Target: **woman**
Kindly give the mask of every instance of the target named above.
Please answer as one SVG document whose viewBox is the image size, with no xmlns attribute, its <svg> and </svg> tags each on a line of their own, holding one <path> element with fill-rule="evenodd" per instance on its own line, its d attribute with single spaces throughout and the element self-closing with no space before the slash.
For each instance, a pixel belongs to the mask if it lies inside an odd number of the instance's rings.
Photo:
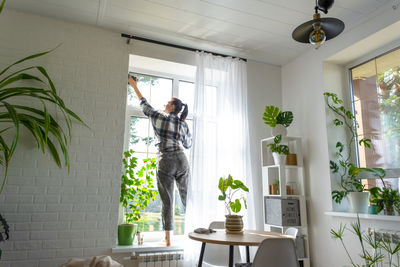
<svg viewBox="0 0 400 267">
<path fill-rule="evenodd" d="M 165 241 L 167 246 L 171 246 L 171 233 L 173 229 L 173 213 L 174 209 L 173 205 L 174 197 L 174 181 L 176 182 L 183 206 L 186 207 L 186 203 L 187 185 L 190 172 L 188 161 L 183 150 L 191 147 L 191 135 L 187 123 L 185 122 L 188 112 L 188 108 L 187 104 L 183 104 L 178 98 L 172 98 L 165 106 L 165 110 L 162 112 L 155 110 L 142 95 L 137 86 L 137 79 L 129 75 L 128 83 L 132 86 L 140 102 L 141 107 L 145 115 L 148 116 L 151 122 L 158 142 L 156 145 L 160 153 L 157 171 L 157 181 L 158 189 L 162 203 L 162 216 L 163 228 L 165 232 Z M 183 107 L 183 110 L 180 116 L 178 116 Z"/>
</svg>

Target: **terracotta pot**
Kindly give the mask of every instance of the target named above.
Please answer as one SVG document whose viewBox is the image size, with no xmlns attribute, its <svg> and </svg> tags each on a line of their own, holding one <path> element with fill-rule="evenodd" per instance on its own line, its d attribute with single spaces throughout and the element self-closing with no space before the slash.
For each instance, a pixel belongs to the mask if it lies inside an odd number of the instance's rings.
<svg viewBox="0 0 400 267">
<path fill-rule="evenodd" d="M 226 233 L 233 234 L 241 234 L 243 231 L 243 223 L 242 216 L 240 215 L 226 215 L 226 221 L 225 223 Z"/>
</svg>

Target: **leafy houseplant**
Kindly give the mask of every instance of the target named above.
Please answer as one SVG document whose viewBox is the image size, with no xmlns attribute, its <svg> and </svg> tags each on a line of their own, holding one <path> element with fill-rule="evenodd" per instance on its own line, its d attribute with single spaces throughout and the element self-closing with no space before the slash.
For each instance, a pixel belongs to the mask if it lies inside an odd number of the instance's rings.
<svg viewBox="0 0 400 267">
<path fill-rule="evenodd" d="M 369 190 L 371 194 L 370 201 L 372 203 L 376 205 L 376 209 L 377 213 L 382 212 L 380 211 L 384 210 L 385 215 L 394 215 L 394 210 L 395 208 L 399 208 L 400 204 L 400 196 L 397 190 L 393 190 L 393 189 L 385 185 L 385 184 L 382 180 L 384 187 L 382 188 L 376 187 L 372 188 Z"/>
<path fill-rule="evenodd" d="M 247 204 L 246 199 L 243 195 L 239 198 L 233 199 L 234 195 L 241 190 L 248 193 L 249 189 L 244 185 L 244 183 L 239 180 L 234 180 L 230 173 L 227 178 L 221 177 L 219 180 L 218 188 L 221 192 L 221 195 L 218 196 L 218 200 L 224 201 L 227 214 L 226 217 L 226 231 L 229 233 L 241 233 L 243 228 L 242 216 L 238 215 L 232 215 L 232 213 L 240 213 L 242 206 L 241 202 L 243 202 L 245 208 L 247 208 Z"/>
<path fill-rule="evenodd" d="M 386 257 L 387 261 L 384 266 L 398 266 L 393 261 L 393 256 L 400 251 L 400 243 L 397 243 L 394 247 L 389 240 L 385 240 L 385 238 L 378 237 L 374 232 L 367 233 L 363 233 L 361 229 L 360 220 L 357 214 L 357 222 L 351 224 L 351 229 L 349 229 L 344 225 L 340 224 L 340 226 L 338 230 L 331 229 L 330 233 L 332 238 L 340 240 L 343 247 L 350 262 L 352 267 L 359 267 L 363 266 L 368 267 L 372 267 L 383 266 L 382 263 L 384 262 L 385 256 L 382 252 L 386 252 Z M 345 244 L 343 239 L 345 230 L 349 231 L 356 235 L 360 243 L 361 247 L 361 253 L 359 254 L 364 264 L 360 265 L 351 257 L 348 249 Z M 370 248 L 368 250 L 367 244 Z"/>
<path fill-rule="evenodd" d="M 124 156 L 122 160 L 124 170 L 121 179 L 121 187 L 120 202 L 122 206 L 127 212 L 124 213 L 124 222 L 127 224 L 119 225 L 118 230 L 119 245 L 131 245 L 135 234 L 135 227 L 137 231 L 137 225 L 133 225 L 131 224 L 137 222 L 141 219 L 142 213 L 149 204 L 150 200 L 154 200 L 159 192 L 154 190 L 153 179 L 155 176 L 156 162 L 156 158 L 144 159 L 144 165 L 138 168 L 137 158 L 133 156 L 134 150 L 124 151 Z M 131 231 L 124 228 L 133 229 L 127 236 L 122 233 L 125 231 Z"/>
<path fill-rule="evenodd" d="M 280 144 L 282 140 L 282 136 L 280 135 L 278 135 L 274 137 L 273 143 L 267 145 L 267 147 L 269 147 L 271 151 L 276 165 L 281 165 L 285 163 L 286 156 L 289 154 L 289 147 L 286 145 L 284 145 Z"/>
<path fill-rule="evenodd" d="M 278 107 L 272 105 L 270 106 L 266 106 L 265 108 L 265 112 L 263 113 L 263 117 L 264 123 L 268 125 L 272 128 L 271 131 L 272 135 L 275 136 L 279 134 L 286 136 L 287 131 L 286 128 L 289 127 L 293 120 L 293 113 L 290 111 L 284 111 L 286 112 L 281 111 Z"/>
<path fill-rule="evenodd" d="M 26 66 L 26 63 L 33 59 L 41 57 L 53 51 L 55 49 L 48 51 L 28 56 L 22 59 L 17 61 L 0 71 L 0 122 L 3 126 L 0 132 L 0 164 L 4 169 L 2 180 L 0 187 L 0 194 L 3 190 L 6 182 L 9 164 L 17 147 L 21 128 L 26 128 L 36 142 L 37 146 L 43 153 L 47 150 L 57 165 L 62 168 L 60 153 L 64 159 L 64 165 L 70 168 L 69 156 L 67 148 L 71 135 L 72 119 L 76 120 L 80 123 L 86 126 L 79 116 L 68 108 L 58 94 L 54 84 L 44 67 L 37 65 Z M 48 104 L 60 111 L 61 116 L 54 116 L 48 112 Z M 5 4 L 5 0 L 0 3 L 0 14 Z M 43 108 L 36 108 L 39 104 Z M 17 104 L 15 103 L 30 103 L 28 104 Z M 6 232 L 8 234 L 8 228 Z"/>
<path fill-rule="evenodd" d="M 340 175 L 340 190 L 332 190 L 332 197 L 335 202 L 339 203 L 351 192 L 364 192 L 364 186 L 359 175 L 363 172 L 367 172 L 371 173 L 377 177 L 382 178 L 386 175 L 385 171 L 380 168 L 362 168 L 358 167 L 353 163 L 351 161 L 352 149 L 357 136 L 356 130 L 358 126 L 356 119 L 350 110 L 348 110 L 342 105 L 343 101 L 334 93 L 325 92 L 324 94 L 326 103 L 329 109 L 334 113 L 336 117 L 333 122 L 336 127 L 344 127 L 350 134 L 350 140 L 345 144 L 339 141 L 336 144 L 336 150 L 337 161 L 330 160 L 330 168 L 332 173 Z M 371 140 L 368 138 L 364 138 L 358 141 L 359 145 L 362 145 L 367 148 L 371 148 Z"/>
<path fill-rule="evenodd" d="M 267 106 L 265 107 L 265 111 L 263 115 L 263 118 L 264 122 L 272 128 L 276 127 L 276 125 L 282 125 L 285 127 L 289 127 L 293 120 L 293 112 L 289 111 L 282 112 L 278 107 L 271 105 L 272 106 Z"/>
</svg>

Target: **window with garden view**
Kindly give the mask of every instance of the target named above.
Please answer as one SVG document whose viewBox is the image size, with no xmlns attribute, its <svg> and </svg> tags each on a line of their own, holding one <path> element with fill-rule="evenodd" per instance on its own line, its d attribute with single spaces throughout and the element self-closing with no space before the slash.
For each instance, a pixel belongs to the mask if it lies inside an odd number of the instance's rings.
<svg viewBox="0 0 400 267">
<path fill-rule="evenodd" d="M 379 167 L 387 170 L 387 178 L 400 178 L 400 49 L 397 49 L 360 65 L 351 70 L 351 75 L 353 98 L 353 106 L 356 118 L 359 124 L 357 130 L 358 140 L 368 137 L 371 141 L 371 149 L 358 145 L 357 149 L 358 153 L 358 158 L 360 167 L 374 168 Z M 366 188 L 370 188 L 374 186 L 382 186 L 379 179 L 367 179 L 365 182 Z M 399 179 L 386 179 L 393 189 L 399 189 Z"/>
<path fill-rule="evenodd" d="M 134 72 L 129 73 L 138 78 L 138 87 L 142 94 L 153 107 L 158 110 L 164 110 L 164 106 L 172 97 L 176 97 L 180 99 L 189 106 L 189 114 L 186 120 L 191 132 L 193 128 L 192 117 L 194 90 L 194 83 L 191 81 L 186 81 L 176 76 L 167 74 L 158 76 L 145 74 Z M 156 141 L 151 123 L 141 110 L 140 106 L 140 102 L 137 98 L 132 88 L 128 86 L 128 91 L 126 124 L 125 145 L 125 150 L 130 149 L 134 150 L 133 156 L 138 157 L 138 167 L 141 167 L 145 158 L 157 158 L 157 152 Z M 154 231 L 162 231 L 161 209 L 162 205 L 158 194 L 156 199 L 149 204 L 138 223 L 139 225 L 138 230 L 143 232 Z M 174 233 L 179 235 L 184 233 L 184 226 L 185 218 L 184 209 L 177 190 L 175 188 L 175 195 L 174 214 L 175 226 Z M 154 176 L 154 185 L 156 191 L 157 189 L 157 182 Z M 189 161 L 190 150 L 186 150 Z"/>
</svg>

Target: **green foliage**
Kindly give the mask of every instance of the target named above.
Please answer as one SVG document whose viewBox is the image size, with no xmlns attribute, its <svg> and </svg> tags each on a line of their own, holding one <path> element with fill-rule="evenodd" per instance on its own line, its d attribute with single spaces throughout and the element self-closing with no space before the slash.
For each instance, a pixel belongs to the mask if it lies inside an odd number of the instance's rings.
<svg viewBox="0 0 400 267">
<path fill-rule="evenodd" d="M 282 140 L 282 136 L 280 135 L 278 135 L 274 137 L 274 142 L 270 144 L 267 145 L 267 147 L 269 147 L 271 151 L 271 152 L 275 153 L 288 155 L 289 153 L 289 147 L 286 145 L 278 145 L 280 144 Z"/>
<path fill-rule="evenodd" d="M 241 212 L 240 211 L 242 207 L 241 201 L 242 201 L 245 208 L 247 209 L 247 205 L 246 198 L 243 196 L 238 197 L 240 198 L 234 199 L 233 198 L 234 194 L 241 190 L 248 192 L 249 190 L 244 184 L 244 183 L 239 180 L 234 180 L 232 176 L 229 174 L 227 178 L 221 177 L 220 177 L 219 181 L 218 188 L 221 192 L 221 195 L 218 196 L 218 200 L 225 201 L 225 207 L 227 211 L 228 215 L 231 215 L 231 211 L 235 213 Z"/>
<path fill-rule="evenodd" d="M 357 215 L 357 221 L 351 224 L 351 229 L 347 228 L 346 225 L 341 224 L 338 230 L 331 229 L 330 233 L 332 238 L 336 240 L 340 240 L 343 247 L 350 262 L 352 267 L 373 267 L 382 266 L 385 257 L 384 253 L 386 252 L 387 255 L 384 267 L 385 266 L 397 266 L 393 261 L 393 256 L 400 251 L 400 243 L 393 246 L 388 242 L 383 239 L 379 238 L 373 233 L 365 233 L 361 230 L 361 226 L 360 221 Z M 361 249 L 360 257 L 363 262 L 363 264 L 356 263 L 351 256 L 343 240 L 345 230 L 355 234 L 359 241 Z"/>
<path fill-rule="evenodd" d="M 144 164 L 142 167 L 138 168 L 137 158 L 133 156 L 134 150 L 124 151 L 124 156 L 122 160 L 124 170 L 121 177 L 121 188 L 120 201 L 122 205 L 127 211 L 124 216 L 127 223 L 137 222 L 141 217 L 144 210 L 149 204 L 149 200 L 154 200 L 158 193 L 158 192 L 154 190 L 153 181 L 153 177 L 155 177 L 156 163 L 156 158 L 144 159 Z"/>
<path fill-rule="evenodd" d="M 332 199 L 337 203 L 341 203 L 344 197 L 346 197 L 349 192 L 360 192 L 364 191 L 364 186 L 362 183 L 360 176 L 364 173 L 368 172 L 379 178 L 383 178 L 386 174 L 384 170 L 380 168 L 360 168 L 350 161 L 352 150 L 356 137 L 358 124 L 354 116 L 351 111 L 346 109 L 343 105 L 343 101 L 335 94 L 326 92 L 324 94 L 326 103 L 329 109 L 338 117 L 333 120 L 333 124 L 337 127 L 345 127 L 345 130 L 349 132 L 351 137 L 348 143 L 345 144 L 339 141 L 336 144 L 336 152 L 337 160 L 330 160 L 330 166 L 331 172 L 340 176 L 340 190 L 332 190 Z M 371 141 L 368 137 L 363 139 L 359 140 L 359 145 L 362 145 L 367 148 L 371 148 Z"/>
<path fill-rule="evenodd" d="M 289 111 L 282 112 L 278 107 L 270 105 L 272 106 L 267 106 L 265 107 L 265 111 L 263 115 L 263 119 L 265 123 L 266 124 L 273 128 L 278 124 L 285 126 L 283 127 L 288 127 L 292 122 L 294 117 L 293 116 L 293 112 Z"/>
<path fill-rule="evenodd" d="M 400 196 L 397 190 L 394 190 L 389 187 L 385 186 L 385 183 L 383 188 L 375 187 L 369 189 L 370 193 L 370 203 L 374 203 L 375 204 L 377 209 L 377 213 L 378 213 L 385 209 L 393 211 L 395 207 L 400 207 Z"/>
<path fill-rule="evenodd" d="M 77 120 L 81 124 L 85 125 L 81 118 L 68 108 L 58 94 L 54 84 L 44 67 L 37 65 L 26 66 L 26 63 L 36 58 L 41 57 L 53 51 L 55 49 L 31 55 L 17 61 L 0 71 L 0 122 L 5 126 L 0 131 L 0 163 L 4 168 L 3 178 L 0 189 L 0 194 L 4 187 L 7 177 L 8 166 L 16 149 L 19 140 L 20 128 L 25 127 L 32 136 L 36 142 L 37 146 L 43 153 L 47 150 L 58 166 L 62 167 L 60 153 L 64 159 L 64 165 L 70 168 L 69 156 L 67 148 L 71 135 L 72 119 Z M 60 111 L 61 117 L 55 117 L 48 112 L 48 104 Z M 31 105 L 22 105 L 14 104 L 20 99 L 31 102 Z M 5 134 L 12 136 L 11 141 L 6 141 Z M 3 0 L 0 6 L 0 13 L 3 9 L 5 0 Z M 41 104 L 42 108 L 31 107 Z M 24 81 L 24 85 L 20 84 Z"/>
</svg>

